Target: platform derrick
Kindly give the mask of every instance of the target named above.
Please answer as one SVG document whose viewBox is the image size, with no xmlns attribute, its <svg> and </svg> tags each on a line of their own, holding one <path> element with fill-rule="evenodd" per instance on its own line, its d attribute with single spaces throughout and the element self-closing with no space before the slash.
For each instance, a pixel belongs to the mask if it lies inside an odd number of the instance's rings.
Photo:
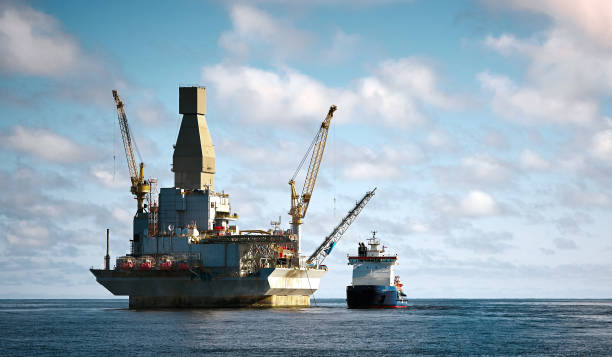
<svg viewBox="0 0 612 357">
<path fill-rule="evenodd" d="M 296 236 L 297 248 L 296 252 L 299 256 L 300 242 L 300 227 L 306 214 L 312 195 L 323 156 L 326 144 L 330 123 L 337 108 L 334 104 L 329 110 L 318 131 L 304 156 L 300 162 L 295 172 L 289 182 L 291 190 L 291 207 L 289 213 L 292 219 L 291 224 L 293 234 Z M 310 154 L 310 160 L 301 195 L 297 193 L 295 182 L 296 177 Z"/>
</svg>

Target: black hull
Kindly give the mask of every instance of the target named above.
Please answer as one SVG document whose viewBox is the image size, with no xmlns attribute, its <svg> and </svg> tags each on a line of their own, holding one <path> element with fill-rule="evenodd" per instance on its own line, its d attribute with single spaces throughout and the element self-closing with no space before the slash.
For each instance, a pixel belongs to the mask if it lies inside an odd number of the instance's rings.
<svg viewBox="0 0 612 357">
<path fill-rule="evenodd" d="M 398 299 L 398 292 L 396 286 L 370 285 L 360 285 L 358 286 L 347 286 L 347 302 L 348 308 L 353 309 L 382 308 L 401 308 L 406 307 L 406 301 Z"/>
</svg>

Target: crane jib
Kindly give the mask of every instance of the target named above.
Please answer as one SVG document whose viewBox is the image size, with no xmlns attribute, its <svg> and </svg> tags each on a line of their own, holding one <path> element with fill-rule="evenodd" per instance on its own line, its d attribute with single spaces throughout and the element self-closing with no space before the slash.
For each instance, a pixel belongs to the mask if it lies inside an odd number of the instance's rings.
<svg viewBox="0 0 612 357">
<path fill-rule="evenodd" d="M 375 193 L 376 187 L 371 191 L 367 192 L 361 200 L 357 202 L 355 206 L 345 217 L 337 227 L 333 230 L 331 234 L 327 236 L 323 242 L 308 259 L 306 263 L 311 264 L 316 261 L 319 266 L 323 261 L 331 252 L 333 248 L 352 223 Z"/>
<path fill-rule="evenodd" d="M 306 213 L 314 188 L 326 144 L 327 136 L 330 122 L 333 117 L 333 114 L 337 109 L 336 105 L 332 105 L 329 110 L 327 115 L 304 156 L 301 160 L 296 171 L 289 182 L 292 192 L 292 196 L 291 201 L 292 205 L 290 211 L 294 224 L 300 224 Z M 295 192 L 295 179 L 309 155 L 311 155 L 308 168 L 301 195 L 299 197 Z"/>
<path fill-rule="evenodd" d="M 124 108 L 124 105 L 115 89 L 112 92 L 116 105 L 119 124 L 130 176 L 131 182 L 131 191 L 136 197 L 138 204 L 138 212 L 142 212 L 144 207 L 143 203 L 146 195 L 150 193 L 150 180 L 144 181 L 143 170 L 144 166 L 136 145 L 132 138 Z M 135 147 L 142 162 L 137 166 L 134 156 L 134 147 Z"/>
</svg>

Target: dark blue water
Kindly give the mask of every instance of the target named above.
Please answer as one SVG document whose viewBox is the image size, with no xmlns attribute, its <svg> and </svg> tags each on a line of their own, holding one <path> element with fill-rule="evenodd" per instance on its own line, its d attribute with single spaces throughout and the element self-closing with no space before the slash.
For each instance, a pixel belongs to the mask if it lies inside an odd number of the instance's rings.
<svg viewBox="0 0 612 357">
<path fill-rule="evenodd" d="M 612 355 L 612 300 L 413 300 L 408 308 L 403 310 L 347 310 L 343 300 L 317 300 L 318 307 L 302 309 L 249 309 L 132 311 L 127 309 L 127 300 L 0 300 L 0 355 L 32 356 L 37 355 L 63 356 L 68 355 L 178 355 L 259 356 L 432 355 Z"/>
</svg>

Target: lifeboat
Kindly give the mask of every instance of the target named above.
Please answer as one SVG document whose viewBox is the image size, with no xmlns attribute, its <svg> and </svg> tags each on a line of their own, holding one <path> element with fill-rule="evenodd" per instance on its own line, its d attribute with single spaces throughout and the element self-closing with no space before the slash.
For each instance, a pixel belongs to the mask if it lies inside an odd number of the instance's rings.
<svg viewBox="0 0 612 357">
<path fill-rule="evenodd" d="M 158 263 L 157 268 L 160 270 L 170 270 L 172 267 L 172 257 L 168 255 L 163 255 L 158 261 Z"/>
<path fill-rule="evenodd" d="M 132 270 L 135 266 L 133 257 L 123 256 L 117 258 L 116 265 L 118 267 L 122 270 Z"/>
<path fill-rule="evenodd" d="M 154 262 L 153 258 L 151 257 L 142 257 L 139 262 L 139 266 L 138 266 L 140 270 L 150 270 L 153 268 Z"/>
<path fill-rule="evenodd" d="M 189 265 L 183 262 L 180 262 L 178 265 L 178 269 L 184 271 L 189 270 Z"/>
<path fill-rule="evenodd" d="M 168 256 L 163 256 L 160 261 L 159 265 L 158 266 L 160 270 L 166 270 L 166 271 L 171 269 L 173 264 L 172 259 Z"/>
</svg>

